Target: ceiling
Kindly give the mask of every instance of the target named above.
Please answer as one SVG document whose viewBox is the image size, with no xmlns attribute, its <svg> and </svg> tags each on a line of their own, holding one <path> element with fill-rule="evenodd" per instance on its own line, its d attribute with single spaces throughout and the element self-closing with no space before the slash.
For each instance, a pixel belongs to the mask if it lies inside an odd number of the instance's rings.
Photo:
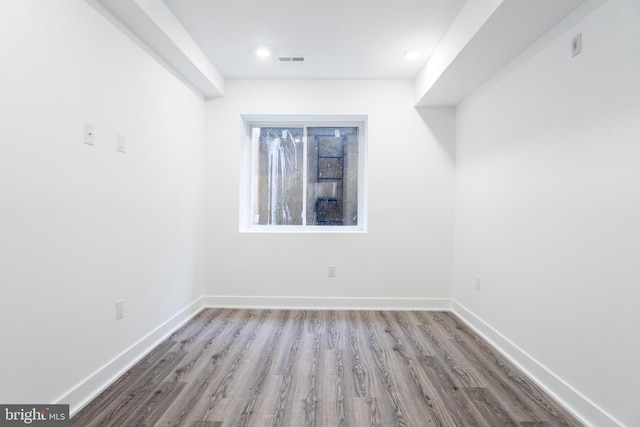
<svg viewBox="0 0 640 427">
<path fill-rule="evenodd" d="M 326 0 L 314 2 L 310 0 L 85 0 L 197 93 L 206 98 L 224 97 L 224 79 L 239 78 L 299 79 L 407 79 L 415 81 L 416 106 L 454 106 L 484 83 L 582 4 L 585 0 Z M 255 53 L 260 46 L 270 49 L 271 56 L 259 59 Z M 280 62 L 279 56 L 305 58 L 300 62 Z M 404 54 L 411 49 L 419 52 L 417 58 L 409 61 Z"/>
<path fill-rule="evenodd" d="M 245 0 L 164 0 L 169 8 L 222 75 L 228 78 L 306 78 L 329 79 L 413 79 L 423 66 L 462 7 L 464 0 L 273 0 L 266 1 Z M 272 55 L 264 59 L 256 57 L 255 49 L 262 46 L 270 48 Z M 279 62 L 277 56 L 304 56 L 304 62 Z M 404 53 L 409 50 L 419 50 L 419 56 L 413 60 L 406 60 Z"/>
</svg>

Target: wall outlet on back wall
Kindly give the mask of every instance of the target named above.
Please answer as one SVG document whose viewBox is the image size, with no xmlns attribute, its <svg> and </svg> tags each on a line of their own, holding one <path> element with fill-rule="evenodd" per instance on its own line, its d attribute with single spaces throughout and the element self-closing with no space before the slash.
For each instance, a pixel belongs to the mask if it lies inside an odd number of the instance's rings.
<svg viewBox="0 0 640 427">
<path fill-rule="evenodd" d="M 335 278 L 336 276 L 336 266 L 334 265 L 329 265 L 328 268 L 328 277 L 331 278 Z"/>
<path fill-rule="evenodd" d="M 475 278 L 475 289 L 476 291 L 480 291 L 480 278 L 481 277 L 477 276 Z"/>
</svg>

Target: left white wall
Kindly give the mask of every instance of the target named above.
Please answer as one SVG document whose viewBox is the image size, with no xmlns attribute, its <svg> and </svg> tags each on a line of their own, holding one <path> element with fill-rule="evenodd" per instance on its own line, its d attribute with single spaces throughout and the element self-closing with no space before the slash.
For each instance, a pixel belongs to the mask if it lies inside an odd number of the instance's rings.
<svg viewBox="0 0 640 427">
<path fill-rule="evenodd" d="M 196 309 L 203 287 L 202 256 L 202 204 L 205 103 L 85 2 L 74 0 L 0 2 L 0 291 L 0 327 L 3 345 L 0 354 L 0 403 L 72 403 L 72 411 L 116 373 L 113 369 L 131 362 L 135 353 L 160 336 L 163 325 L 174 325 Z M 83 123 L 95 125 L 95 146 L 83 144 Z M 114 302 L 123 298 L 126 316 L 116 323 Z M 115 150 L 118 132 L 126 136 L 126 154 Z"/>
</svg>

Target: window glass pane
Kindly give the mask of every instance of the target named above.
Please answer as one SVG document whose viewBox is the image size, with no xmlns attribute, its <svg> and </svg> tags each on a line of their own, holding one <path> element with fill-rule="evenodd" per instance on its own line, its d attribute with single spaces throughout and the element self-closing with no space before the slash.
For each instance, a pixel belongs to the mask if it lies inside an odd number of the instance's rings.
<svg viewBox="0 0 640 427">
<path fill-rule="evenodd" d="M 303 128 L 285 127 L 263 127 L 253 129 L 252 134 L 254 150 L 257 150 L 257 189 L 254 218 L 255 224 L 270 225 L 302 225 L 303 199 L 303 162 L 304 158 L 303 147 Z"/>
<path fill-rule="evenodd" d="M 358 150 L 359 142 L 358 127 L 308 127 L 307 132 L 307 156 L 308 160 L 307 169 L 307 204 L 306 219 L 307 225 L 358 225 Z"/>
</svg>

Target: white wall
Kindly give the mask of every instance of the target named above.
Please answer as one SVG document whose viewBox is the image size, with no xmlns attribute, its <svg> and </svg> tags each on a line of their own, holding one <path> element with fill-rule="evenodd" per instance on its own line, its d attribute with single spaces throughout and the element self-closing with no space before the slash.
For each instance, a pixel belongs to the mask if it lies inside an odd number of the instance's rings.
<svg viewBox="0 0 640 427">
<path fill-rule="evenodd" d="M 0 291 L 0 403 L 48 403 L 66 396 L 64 403 L 70 403 L 68 392 L 85 381 L 97 378 L 97 387 L 106 379 L 100 369 L 202 295 L 202 210 L 205 103 L 121 33 L 86 2 L 74 0 L 0 2 Z M 95 125 L 95 147 L 83 144 L 83 122 Z M 114 301 L 125 299 L 125 319 L 116 323 Z M 116 133 L 126 135 L 127 154 L 116 152 Z M 81 397 L 87 398 L 92 389 L 82 389 Z"/>
<path fill-rule="evenodd" d="M 625 425 L 640 425 L 638 398 L 640 347 L 640 312 L 638 305 L 640 298 L 640 140 L 640 3 L 635 0 L 612 0 L 607 2 L 589 1 L 515 63 L 457 109 L 455 229 L 455 299 L 589 401 Z M 581 31 L 583 36 L 583 53 L 573 59 L 570 54 L 571 38 Z M 613 425 L 613 420 L 586 412 L 594 426 Z M 475 291 L 475 276 L 481 277 L 481 291 Z"/>
<path fill-rule="evenodd" d="M 413 83 L 406 81 L 339 81 L 227 80 L 224 97 L 210 102 L 208 107 L 205 185 L 205 251 L 206 277 L 205 294 L 216 297 L 208 301 L 214 304 L 267 304 L 320 306 L 382 306 L 423 305 L 436 302 L 417 299 L 451 298 L 454 110 L 426 110 L 419 113 L 413 106 Z M 365 234 L 262 234 L 239 233 L 239 172 L 241 161 L 241 114 L 368 114 L 368 221 L 369 231 Z M 337 278 L 327 279 L 327 265 L 337 266 Z M 295 300 L 278 298 L 284 296 L 300 298 Z M 260 297 L 277 297 L 271 300 Z"/>
<path fill-rule="evenodd" d="M 267 304 L 287 306 L 444 307 L 453 294 L 459 307 L 484 322 L 605 414 L 586 419 L 638 425 L 640 413 L 633 397 L 640 379 L 636 365 L 640 357 L 638 298 L 640 234 L 640 169 L 638 165 L 640 126 L 640 28 L 640 5 L 632 0 L 590 1 L 456 110 L 446 109 L 413 109 L 413 83 L 401 81 L 227 81 L 225 97 L 206 104 L 84 2 L 31 0 L 0 3 L 0 329 L 0 403 L 69 401 L 92 391 L 120 367 L 159 330 L 205 293 L 212 304 Z M 369 233 L 363 234 L 255 234 L 238 232 L 238 187 L 241 158 L 241 114 L 368 114 Z M 568 56 L 570 38 L 582 31 L 585 51 L 575 59 Z M 84 121 L 96 126 L 96 146 L 81 143 Z M 114 321 L 114 301 L 125 299 L 125 320 Z M 115 152 L 116 133 L 127 136 L 127 154 Z M 455 216 L 453 183 L 455 131 L 457 136 Z M 338 266 L 336 279 L 326 278 L 329 264 Z M 475 291 L 475 276 L 481 277 L 481 291 Z M 455 267 L 452 256 L 455 217 Z"/>
</svg>

